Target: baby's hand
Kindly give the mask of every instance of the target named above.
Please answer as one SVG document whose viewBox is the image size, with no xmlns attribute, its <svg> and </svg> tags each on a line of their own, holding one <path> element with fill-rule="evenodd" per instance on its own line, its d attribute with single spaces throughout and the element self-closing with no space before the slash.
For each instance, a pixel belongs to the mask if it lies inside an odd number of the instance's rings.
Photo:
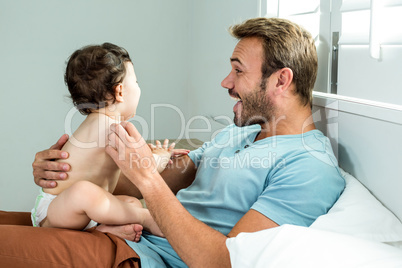
<svg viewBox="0 0 402 268">
<path fill-rule="evenodd" d="M 155 145 L 151 143 L 148 144 L 149 148 L 151 149 L 152 153 L 157 155 L 163 158 L 168 158 L 170 159 L 173 150 L 175 146 L 175 143 L 172 143 L 169 147 L 169 140 L 167 139 L 165 139 L 163 144 L 163 146 L 159 140 L 156 140 Z"/>
<path fill-rule="evenodd" d="M 154 156 L 155 160 L 157 164 L 157 169 L 160 174 L 166 167 L 168 163 L 169 164 L 172 163 L 172 159 L 176 157 L 187 155 L 190 151 L 191 150 L 181 149 L 174 149 L 176 143 L 172 143 L 169 147 L 169 140 L 165 139 L 162 146 L 161 141 L 157 140 L 154 146 L 154 144 L 150 143 L 148 145 L 152 152 Z"/>
</svg>

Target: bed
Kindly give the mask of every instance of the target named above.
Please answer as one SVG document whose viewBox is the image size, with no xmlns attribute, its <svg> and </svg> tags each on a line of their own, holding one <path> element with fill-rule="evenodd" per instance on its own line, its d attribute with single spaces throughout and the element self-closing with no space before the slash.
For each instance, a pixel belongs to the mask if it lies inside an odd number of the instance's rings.
<svg viewBox="0 0 402 268">
<path fill-rule="evenodd" d="M 282 268 L 291 267 L 382 267 L 402 267 L 402 224 L 396 216 L 386 208 L 353 176 L 341 170 L 346 182 L 346 188 L 339 199 L 326 215 L 319 217 L 309 228 L 290 225 L 286 225 L 254 233 L 243 233 L 234 238 L 227 239 L 226 244 L 230 253 L 232 267 L 278 267 Z"/>
</svg>

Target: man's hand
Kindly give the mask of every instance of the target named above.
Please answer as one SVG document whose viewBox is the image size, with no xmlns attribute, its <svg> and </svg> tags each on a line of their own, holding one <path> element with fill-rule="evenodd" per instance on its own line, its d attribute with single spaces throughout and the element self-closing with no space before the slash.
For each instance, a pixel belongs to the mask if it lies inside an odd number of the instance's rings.
<svg viewBox="0 0 402 268">
<path fill-rule="evenodd" d="M 109 136 L 109 144 L 106 148 L 106 152 L 109 154 L 129 180 L 138 187 L 138 183 L 142 182 L 145 179 L 152 177 L 156 172 L 156 164 L 151 150 L 133 124 L 126 122 L 122 122 L 119 124 L 111 124 L 111 133 Z"/>
<path fill-rule="evenodd" d="M 56 162 L 53 160 L 62 159 L 67 159 L 69 155 L 65 152 L 61 151 L 61 149 L 66 142 L 68 141 L 69 137 L 66 133 L 56 143 L 48 149 L 37 153 L 35 157 L 34 161 L 32 165 L 33 169 L 33 173 L 35 184 L 43 188 L 53 188 L 57 186 L 57 180 L 63 180 L 67 179 L 67 174 L 66 172 L 70 170 L 70 165 L 63 163 Z"/>
</svg>

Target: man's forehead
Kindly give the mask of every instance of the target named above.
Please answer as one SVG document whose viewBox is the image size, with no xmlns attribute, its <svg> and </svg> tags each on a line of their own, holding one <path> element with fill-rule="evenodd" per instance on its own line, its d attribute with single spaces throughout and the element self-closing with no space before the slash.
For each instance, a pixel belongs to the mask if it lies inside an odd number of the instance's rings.
<svg viewBox="0 0 402 268">
<path fill-rule="evenodd" d="M 258 62 L 262 62 L 263 52 L 263 47 L 260 39 L 259 39 L 255 37 L 247 37 L 249 38 L 244 38 L 239 41 L 234 49 L 233 53 L 230 59 L 232 63 L 236 62 L 243 65 L 247 65 L 249 63 Z"/>
</svg>

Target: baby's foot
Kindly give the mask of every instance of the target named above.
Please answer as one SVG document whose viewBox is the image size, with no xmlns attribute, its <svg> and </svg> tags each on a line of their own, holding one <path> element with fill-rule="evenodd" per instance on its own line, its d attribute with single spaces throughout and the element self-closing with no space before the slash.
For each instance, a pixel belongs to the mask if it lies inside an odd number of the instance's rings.
<svg viewBox="0 0 402 268">
<path fill-rule="evenodd" d="M 95 229 L 102 232 L 107 232 L 115 235 L 123 239 L 128 240 L 135 242 L 139 242 L 140 239 L 142 234 L 143 226 L 139 224 L 116 225 L 107 225 L 101 224 Z"/>
</svg>

